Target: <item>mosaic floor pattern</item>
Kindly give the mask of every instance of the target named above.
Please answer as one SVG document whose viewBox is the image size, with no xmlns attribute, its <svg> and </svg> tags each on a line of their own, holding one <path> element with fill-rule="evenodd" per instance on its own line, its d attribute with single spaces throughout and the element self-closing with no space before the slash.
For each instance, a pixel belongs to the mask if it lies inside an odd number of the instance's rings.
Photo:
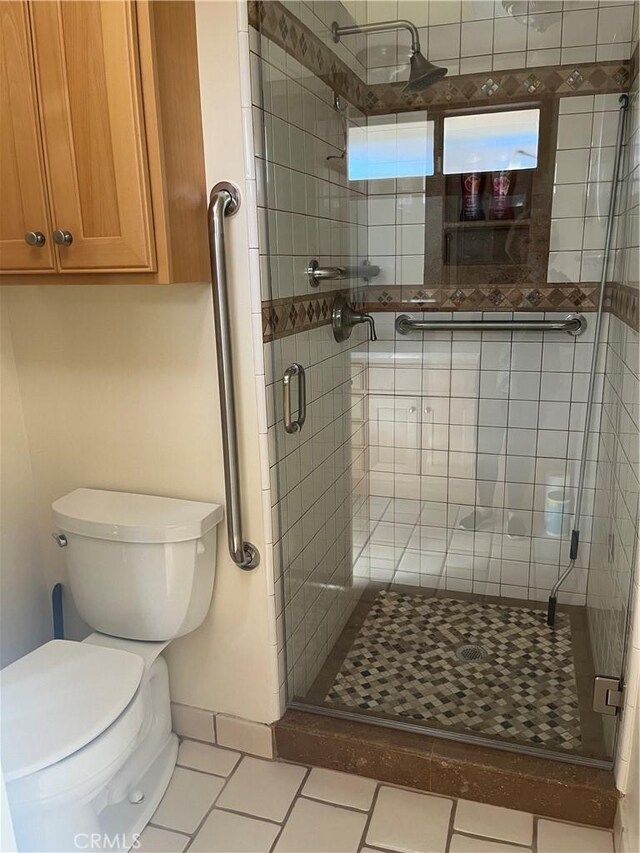
<svg viewBox="0 0 640 853">
<path fill-rule="evenodd" d="M 389 714 L 442 726 L 460 726 L 479 735 L 498 736 L 557 749 L 575 750 L 581 747 L 580 714 L 572 648 L 570 617 L 558 613 L 555 630 L 547 628 L 542 611 L 484 602 L 419 596 L 393 591 L 379 592 L 325 699 L 344 706 Z M 480 646 L 485 659 L 463 660 L 458 655 L 464 644 Z"/>
</svg>

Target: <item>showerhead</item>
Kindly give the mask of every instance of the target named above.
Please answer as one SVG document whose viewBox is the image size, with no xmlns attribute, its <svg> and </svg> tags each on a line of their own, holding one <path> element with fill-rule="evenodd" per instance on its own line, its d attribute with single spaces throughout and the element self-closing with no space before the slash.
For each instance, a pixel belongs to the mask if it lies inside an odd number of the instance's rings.
<svg viewBox="0 0 640 853">
<path fill-rule="evenodd" d="M 421 92 L 439 80 L 447 74 L 448 69 L 437 66 L 427 60 L 421 53 L 418 28 L 409 21 L 403 20 L 378 22 L 360 25 L 340 26 L 334 21 L 331 26 L 331 30 L 333 41 L 338 43 L 344 35 L 378 33 L 406 29 L 411 33 L 411 43 L 410 74 L 409 79 L 403 90 L 407 94 L 415 94 Z"/>
<path fill-rule="evenodd" d="M 421 92 L 445 76 L 449 72 L 447 68 L 436 66 L 425 58 L 422 53 L 418 50 L 411 55 L 410 62 L 410 74 L 409 79 L 402 92 L 408 94 L 416 94 Z"/>
</svg>

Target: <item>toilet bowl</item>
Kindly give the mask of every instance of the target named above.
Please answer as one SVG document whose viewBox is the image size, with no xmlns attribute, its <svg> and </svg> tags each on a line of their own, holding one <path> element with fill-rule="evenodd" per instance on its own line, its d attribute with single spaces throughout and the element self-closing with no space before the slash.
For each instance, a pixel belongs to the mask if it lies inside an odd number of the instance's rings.
<svg viewBox="0 0 640 853">
<path fill-rule="evenodd" d="M 54 639 L 0 671 L 2 698 L 2 767 L 19 851 L 129 850 L 160 803 L 176 763 L 178 740 L 172 731 L 167 667 L 161 653 L 171 639 L 198 626 L 209 608 L 215 565 L 216 526 L 223 514 L 217 505 L 82 489 L 54 504 L 54 514 L 67 543 L 72 593 L 83 618 L 118 628 L 118 636 L 95 632 L 81 642 Z M 105 571 L 113 586 L 105 597 Z M 141 552 L 130 545 L 144 546 L 143 559 L 136 561 Z"/>
<path fill-rule="evenodd" d="M 3 767 L 19 850 L 48 851 L 68 851 L 90 849 L 128 850 L 134 843 L 158 804 L 170 779 L 177 753 L 177 737 L 171 730 L 167 667 L 159 655 L 148 668 L 140 655 L 120 649 L 110 649 L 89 642 L 51 641 L 2 672 L 3 710 Z"/>
</svg>

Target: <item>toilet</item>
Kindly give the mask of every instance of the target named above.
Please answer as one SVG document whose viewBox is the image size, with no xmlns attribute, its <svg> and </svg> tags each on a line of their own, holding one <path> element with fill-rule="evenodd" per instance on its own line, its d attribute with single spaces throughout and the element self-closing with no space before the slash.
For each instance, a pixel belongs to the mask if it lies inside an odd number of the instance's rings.
<svg viewBox="0 0 640 853">
<path fill-rule="evenodd" d="M 216 563 L 216 529 L 224 514 L 221 507 L 214 504 L 144 495 L 80 488 L 54 502 L 55 538 L 64 549 L 70 589 L 79 614 L 94 631 L 84 641 L 52 640 L 5 668 L 0 674 L 2 709 L 2 767 L 19 851 L 127 850 L 138 845 L 138 837 L 166 790 L 176 762 L 178 739 L 172 731 L 167 667 L 161 653 L 171 640 L 193 631 L 202 623 L 210 606 Z"/>
</svg>

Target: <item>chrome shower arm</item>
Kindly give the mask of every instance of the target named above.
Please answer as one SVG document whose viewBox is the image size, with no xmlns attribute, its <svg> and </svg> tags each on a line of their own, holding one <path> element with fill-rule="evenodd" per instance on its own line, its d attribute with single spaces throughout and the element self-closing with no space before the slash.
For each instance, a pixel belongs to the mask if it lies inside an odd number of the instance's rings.
<svg viewBox="0 0 640 853">
<path fill-rule="evenodd" d="M 374 33 L 384 32 L 402 29 L 408 30 L 411 34 L 412 41 L 411 46 L 412 53 L 416 53 L 420 51 L 420 46 L 419 35 L 417 27 L 409 21 L 405 20 L 398 20 L 396 21 L 389 21 L 377 22 L 369 24 L 346 26 L 339 26 L 337 22 L 333 22 L 331 26 L 332 37 L 334 42 L 338 43 L 343 35 L 348 35 Z"/>
</svg>

